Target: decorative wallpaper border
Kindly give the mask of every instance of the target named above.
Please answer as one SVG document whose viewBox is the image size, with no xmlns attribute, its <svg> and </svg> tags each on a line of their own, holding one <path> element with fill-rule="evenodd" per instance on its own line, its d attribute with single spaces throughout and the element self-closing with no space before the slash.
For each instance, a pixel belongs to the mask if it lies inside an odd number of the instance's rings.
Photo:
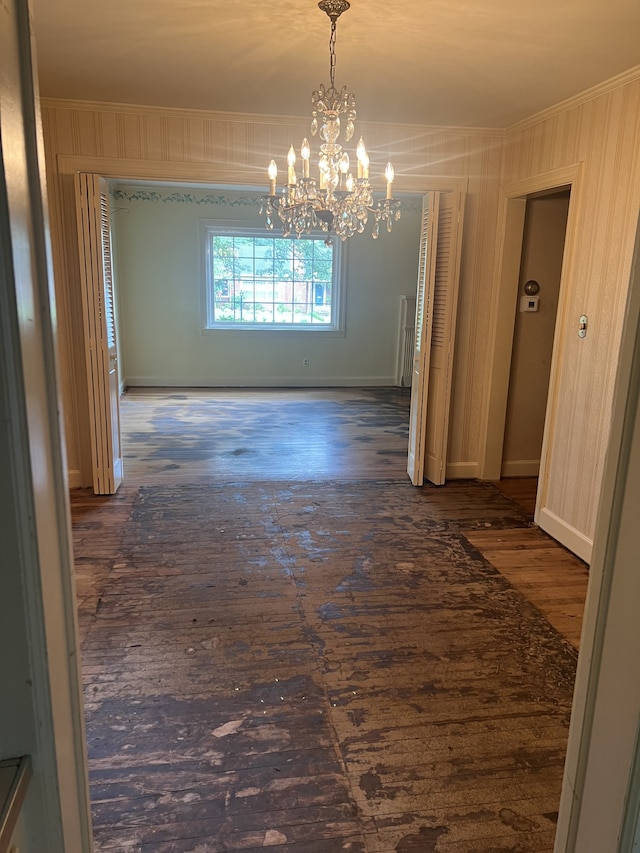
<svg viewBox="0 0 640 853">
<path fill-rule="evenodd" d="M 259 196 L 229 196 L 221 194 L 199 194 L 173 191 L 165 192 L 155 190 L 131 189 L 125 189 L 116 186 L 113 191 L 114 199 L 120 201 L 139 201 L 157 203 L 172 203 L 206 205 L 221 205 L 235 207 L 256 207 L 259 203 Z"/>
<path fill-rule="evenodd" d="M 117 201 L 131 202 L 138 201 L 156 203 L 171 203 L 235 207 L 247 207 L 258 208 L 260 201 L 260 195 L 245 195 L 181 192 L 183 191 L 162 191 L 131 188 L 113 187 L 113 199 Z M 402 210 L 411 213 L 419 213 L 422 209 L 422 202 L 416 198 L 402 198 Z"/>
</svg>

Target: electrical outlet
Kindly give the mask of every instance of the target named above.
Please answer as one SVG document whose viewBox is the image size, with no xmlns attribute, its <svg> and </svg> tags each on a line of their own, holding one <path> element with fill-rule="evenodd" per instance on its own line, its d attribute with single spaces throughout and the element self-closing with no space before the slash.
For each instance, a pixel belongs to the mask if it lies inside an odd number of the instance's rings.
<svg viewBox="0 0 640 853">
<path fill-rule="evenodd" d="M 310 363 L 310 361 L 308 357 L 304 357 L 302 363 L 304 368 L 305 367 L 309 367 Z"/>
</svg>

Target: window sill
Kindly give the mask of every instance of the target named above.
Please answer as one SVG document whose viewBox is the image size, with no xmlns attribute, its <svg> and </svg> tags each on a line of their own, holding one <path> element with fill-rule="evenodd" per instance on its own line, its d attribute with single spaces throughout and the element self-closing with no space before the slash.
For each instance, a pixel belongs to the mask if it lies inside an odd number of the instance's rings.
<svg viewBox="0 0 640 853">
<path fill-rule="evenodd" d="M 305 327 L 299 327 L 272 325 L 264 326 L 260 325 L 240 326 L 230 324 L 213 327 L 203 327 L 200 331 L 201 335 L 234 334 L 244 334 L 272 336 L 280 334 L 284 337 L 317 335 L 331 337 L 345 337 L 345 330 L 332 327 L 311 326 Z"/>
</svg>

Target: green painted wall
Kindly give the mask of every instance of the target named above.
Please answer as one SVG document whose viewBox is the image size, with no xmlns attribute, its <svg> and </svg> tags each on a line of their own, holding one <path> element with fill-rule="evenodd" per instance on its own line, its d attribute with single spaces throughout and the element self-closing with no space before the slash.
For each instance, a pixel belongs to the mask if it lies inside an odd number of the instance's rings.
<svg viewBox="0 0 640 853">
<path fill-rule="evenodd" d="M 346 242 L 346 330 L 342 336 L 286 331 L 235 330 L 201 334 L 201 290 L 200 223 L 201 219 L 243 223 L 264 227 L 258 212 L 257 194 L 150 186 L 115 186 L 112 219 L 120 336 L 121 377 L 127 385 L 191 385 L 206 386 L 387 385 L 395 382 L 400 295 L 416 293 L 421 198 L 407 197 L 401 218 L 390 235 L 385 230 L 375 242 L 368 232 Z M 309 368 L 301 365 L 305 357 L 309 359 Z"/>
</svg>

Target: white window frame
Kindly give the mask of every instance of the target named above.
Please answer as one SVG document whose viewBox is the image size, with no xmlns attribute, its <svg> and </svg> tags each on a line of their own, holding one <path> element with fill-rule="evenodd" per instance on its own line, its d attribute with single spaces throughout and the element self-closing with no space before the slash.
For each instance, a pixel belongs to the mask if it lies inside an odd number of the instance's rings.
<svg viewBox="0 0 640 853">
<path fill-rule="evenodd" d="M 296 334 L 317 334 L 339 336 L 344 336 L 345 275 L 346 252 L 341 240 L 334 240 L 333 246 L 331 322 L 326 324 L 298 323 L 257 323 L 213 322 L 213 290 L 211 254 L 211 237 L 217 235 L 255 238 L 288 239 L 326 239 L 326 235 L 320 232 L 298 238 L 285 238 L 280 234 L 242 222 L 232 223 L 215 220 L 200 220 L 200 237 L 202 274 L 201 301 L 201 334 L 216 334 L 220 332 L 263 332 L 269 334 L 276 332 L 283 332 L 289 335 Z"/>
</svg>

